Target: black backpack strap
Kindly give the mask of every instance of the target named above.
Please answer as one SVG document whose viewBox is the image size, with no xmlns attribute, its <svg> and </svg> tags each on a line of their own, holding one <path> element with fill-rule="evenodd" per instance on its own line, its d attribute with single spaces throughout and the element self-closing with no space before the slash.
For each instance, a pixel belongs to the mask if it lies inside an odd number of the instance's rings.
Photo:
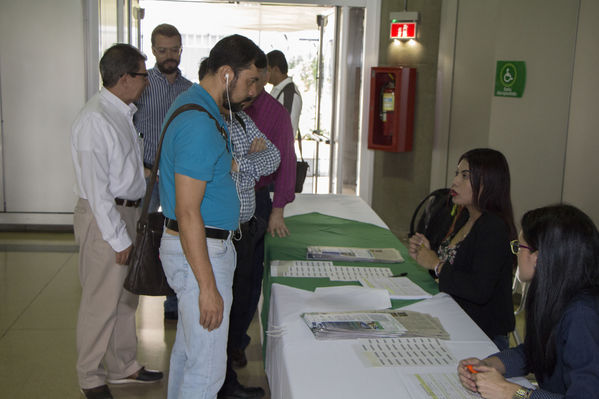
<svg viewBox="0 0 599 399">
<path fill-rule="evenodd" d="M 286 85 L 285 85 L 279 94 L 278 94 L 276 99 L 279 100 L 280 96 L 284 94 L 283 100 L 283 104 L 284 106 L 287 110 L 290 115 L 291 113 L 293 104 L 293 100 L 294 96 L 296 93 L 295 86 L 293 82 L 290 82 Z"/>
</svg>

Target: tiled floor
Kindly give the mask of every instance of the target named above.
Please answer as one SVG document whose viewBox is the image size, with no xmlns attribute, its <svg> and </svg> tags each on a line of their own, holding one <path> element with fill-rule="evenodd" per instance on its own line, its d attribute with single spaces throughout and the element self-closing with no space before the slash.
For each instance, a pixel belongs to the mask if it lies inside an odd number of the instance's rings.
<svg viewBox="0 0 599 399">
<path fill-rule="evenodd" d="M 80 289 L 77 270 L 77 253 L 71 251 L 74 246 L 72 235 L 20 233 L 0 233 L 0 398 L 16 399 L 46 398 L 76 399 L 80 397 L 75 370 L 75 329 L 80 296 Z M 163 297 L 141 297 L 137 315 L 138 339 L 138 360 L 150 368 L 167 371 L 170 349 L 174 340 L 176 323 L 164 322 L 162 310 Z M 240 382 L 247 385 L 262 386 L 269 396 L 262 359 L 258 325 L 255 320 L 249 332 L 253 341 L 247 351 L 248 367 L 238 370 Z M 114 397 L 120 399 L 144 398 L 148 399 L 166 398 L 166 379 L 158 384 L 111 387 Z"/>
</svg>

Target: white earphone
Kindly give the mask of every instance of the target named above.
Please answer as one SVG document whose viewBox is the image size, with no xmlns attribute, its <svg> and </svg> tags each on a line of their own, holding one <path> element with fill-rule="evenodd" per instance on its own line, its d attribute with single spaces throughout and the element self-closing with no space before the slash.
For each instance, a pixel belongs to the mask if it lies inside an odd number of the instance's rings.
<svg viewBox="0 0 599 399">
<path fill-rule="evenodd" d="M 232 113 L 230 104 L 229 93 L 229 73 L 225 73 L 226 83 L 226 98 L 229 105 L 228 109 L 229 115 L 229 126 L 233 126 Z M 229 133 L 228 137 L 229 141 L 229 147 L 231 151 L 232 156 L 239 165 L 239 161 L 237 159 L 233 151 L 232 143 L 231 139 L 231 135 Z M 239 190 L 239 180 L 236 180 L 235 183 L 236 190 L 238 198 L 240 198 Z M 242 235 L 241 235 L 235 240 L 242 240 Z M 240 223 L 239 225 L 239 231 L 241 232 Z"/>
</svg>

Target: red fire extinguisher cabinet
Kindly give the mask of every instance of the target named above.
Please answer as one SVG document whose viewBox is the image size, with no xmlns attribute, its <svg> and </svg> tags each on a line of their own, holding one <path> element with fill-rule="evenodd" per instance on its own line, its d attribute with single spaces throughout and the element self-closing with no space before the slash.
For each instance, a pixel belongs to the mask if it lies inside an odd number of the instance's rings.
<svg viewBox="0 0 599 399">
<path fill-rule="evenodd" d="M 407 67 L 372 67 L 371 72 L 370 99 L 369 116 L 368 148 L 393 152 L 406 152 L 412 150 L 413 138 L 414 102 L 416 79 L 416 69 Z"/>
</svg>

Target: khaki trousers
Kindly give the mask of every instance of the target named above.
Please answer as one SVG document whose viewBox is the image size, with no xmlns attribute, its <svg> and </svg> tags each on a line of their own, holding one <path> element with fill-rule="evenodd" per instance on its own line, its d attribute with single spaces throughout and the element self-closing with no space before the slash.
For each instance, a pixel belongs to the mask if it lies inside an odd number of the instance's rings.
<svg viewBox="0 0 599 399">
<path fill-rule="evenodd" d="M 79 258 L 79 274 L 82 290 L 76 333 L 78 354 L 77 365 L 78 378 L 80 387 L 86 389 L 104 385 L 107 378 L 118 379 L 131 375 L 141 368 L 136 359 L 137 344 L 135 314 L 138 304 L 138 296 L 130 293 L 122 287 L 128 271 L 128 266 L 116 264 L 116 253 L 108 243 L 103 240 L 88 201 L 80 198 L 74 210 L 74 225 L 75 237 L 80 247 Z M 139 208 L 116 206 L 126 224 L 129 235 L 134 242 L 136 224 L 139 214 Z"/>
</svg>

